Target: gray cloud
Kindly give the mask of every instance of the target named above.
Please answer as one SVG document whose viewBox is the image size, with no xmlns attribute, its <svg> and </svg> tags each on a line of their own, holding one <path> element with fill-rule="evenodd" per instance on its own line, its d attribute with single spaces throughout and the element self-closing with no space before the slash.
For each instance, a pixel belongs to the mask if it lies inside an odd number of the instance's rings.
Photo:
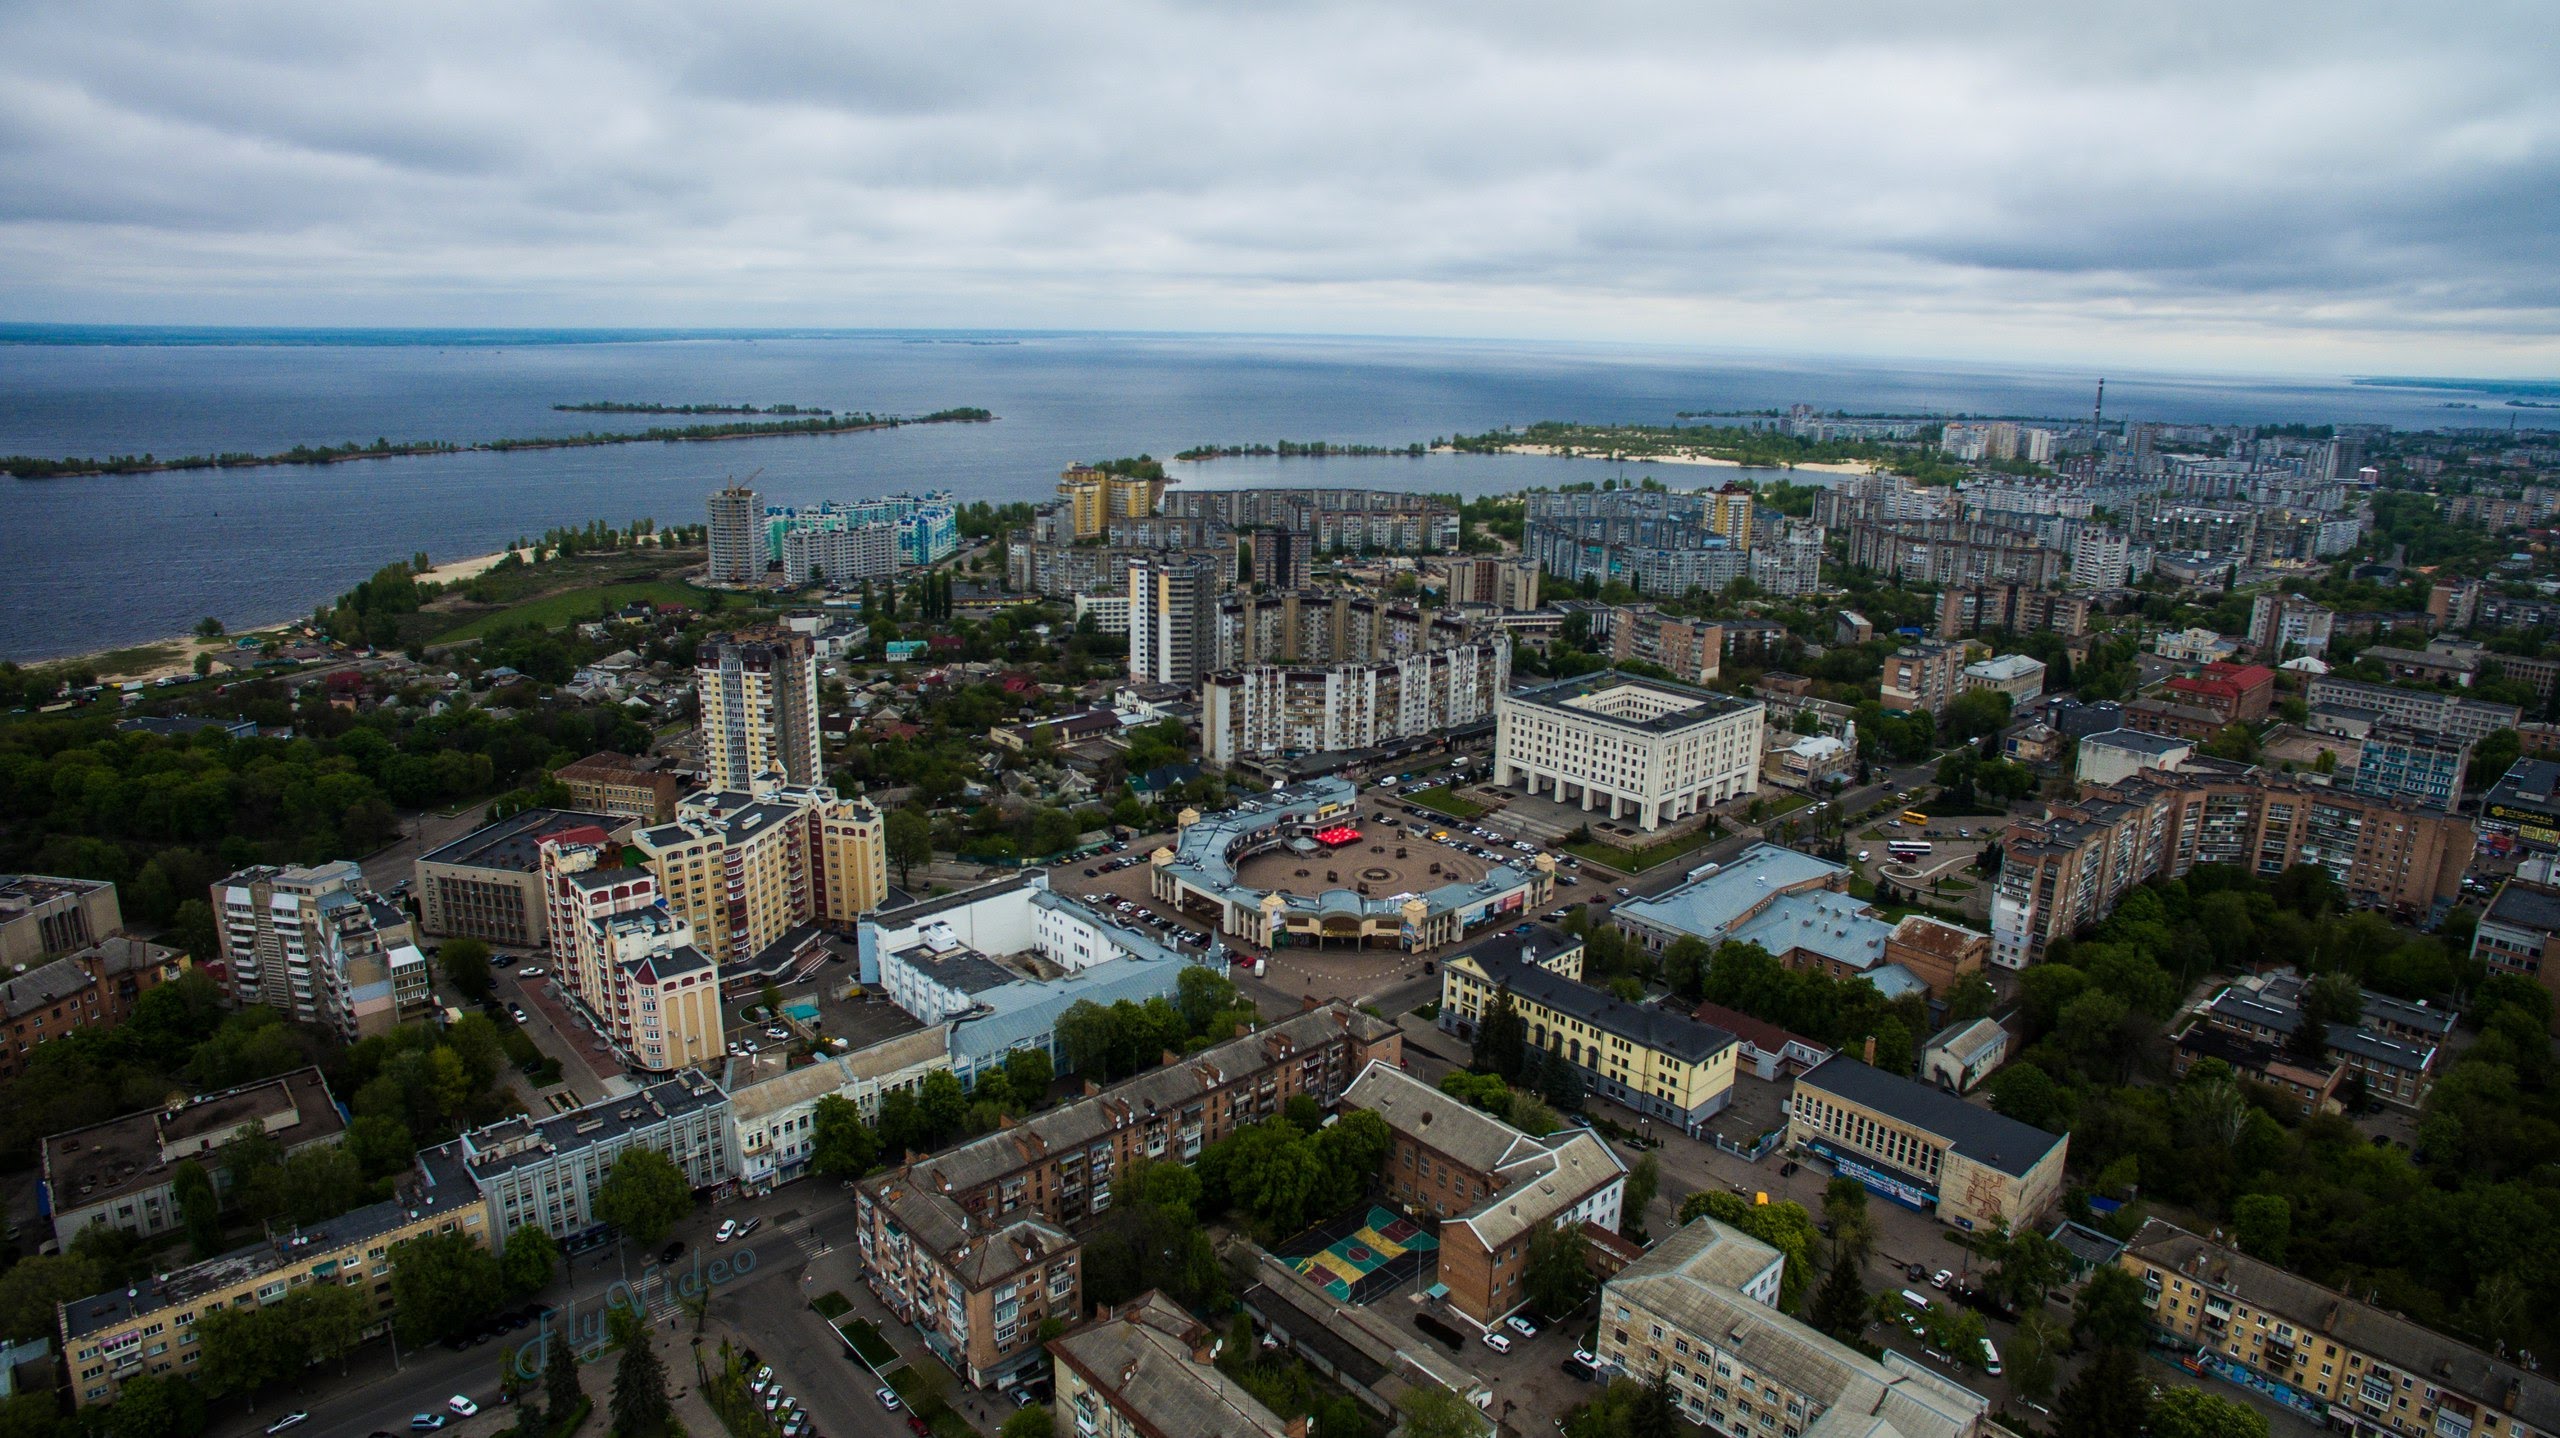
<svg viewBox="0 0 2560 1438">
<path fill-rule="evenodd" d="M 289 323 L 1044 325 L 1482 334 L 2313 370 L 2428 367 L 2551 372 L 2560 348 L 2560 100 L 2536 70 L 2536 7 L 2474 5 L 2455 27 L 2419 8 L 2326 4 L 1971 7 L 1579 4 L 963 5 L 492 3 L 396 7 L 130 3 L 0 8 L 0 313 L 12 318 Z"/>
</svg>

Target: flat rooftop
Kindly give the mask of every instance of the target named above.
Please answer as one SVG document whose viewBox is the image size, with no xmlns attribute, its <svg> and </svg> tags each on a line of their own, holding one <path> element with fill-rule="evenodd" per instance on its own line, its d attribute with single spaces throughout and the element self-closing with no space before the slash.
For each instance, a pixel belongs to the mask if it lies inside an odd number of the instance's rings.
<svg viewBox="0 0 2560 1438">
<path fill-rule="evenodd" d="M 55 1214 L 166 1184 L 177 1161 L 217 1151 L 242 1126 L 260 1126 L 287 1152 L 340 1135 L 346 1123 L 315 1066 L 249 1085 L 197 1097 L 179 1105 L 137 1112 L 45 1139 L 42 1160 Z"/>
<path fill-rule="evenodd" d="M 1595 719 L 1620 728 L 1656 734 L 1668 733 L 1749 709 L 1764 707 L 1758 699 L 1742 698 L 1681 684 L 1628 674 L 1612 669 L 1517 691 L 1504 697 L 1512 703 L 1572 712 L 1578 718 Z"/>
<path fill-rule="evenodd" d="M 574 827 L 595 826 L 612 835 L 630 826 L 630 819 L 583 811 L 544 808 L 527 810 L 486 826 L 424 855 L 419 862 L 527 873 L 540 871 L 539 840 L 547 834 Z"/>
</svg>

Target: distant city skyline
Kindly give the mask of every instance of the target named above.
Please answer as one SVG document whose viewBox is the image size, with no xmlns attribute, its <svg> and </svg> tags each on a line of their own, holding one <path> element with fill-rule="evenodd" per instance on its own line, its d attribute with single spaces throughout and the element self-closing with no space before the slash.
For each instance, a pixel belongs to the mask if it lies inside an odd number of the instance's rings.
<svg viewBox="0 0 2560 1438">
<path fill-rule="evenodd" d="M 1816 28 L 1785 12 L 1716 6 L 1190 8 L 1136 0 L 1083 7 L 845 7 L 776 2 L 695 12 L 463 6 L 361 14 L 323 5 L 94 7 L 37 2 L 0 11 L 0 321 L 228 325 L 896 327 L 1411 335 L 1676 344 L 1800 353 L 2276 373 L 2560 375 L 2560 100 L 2542 75 L 2541 10 L 2493 3 L 2461 14 L 2166 3 L 2108 15 L 2023 5 L 1973 6 L 1960 19 L 1879 4 L 1826 8 Z"/>
</svg>

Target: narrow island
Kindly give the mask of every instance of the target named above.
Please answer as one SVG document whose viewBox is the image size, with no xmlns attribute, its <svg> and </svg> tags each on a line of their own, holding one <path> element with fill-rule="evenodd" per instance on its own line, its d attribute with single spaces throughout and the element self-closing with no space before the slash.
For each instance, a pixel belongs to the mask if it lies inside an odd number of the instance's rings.
<svg viewBox="0 0 2560 1438">
<path fill-rule="evenodd" d="M 921 424 L 992 422 L 994 415 L 983 407 L 957 407 L 911 417 L 847 414 L 791 420 L 726 422 L 640 430 L 460 443 L 440 440 L 394 442 L 382 437 L 368 444 L 301 446 L 270 454 L 232 452 L 161 459 L 152 454 L 94 457 L 0 456 L 0 474 L 25 479 L 78 477 L 336 463 L 358 460 L 459 453 L 554 449 L 650 442 L 681 443 L 799 435 L 827 435 Z"/>
<path fill-rule="evenodd" d="M 554 405 L 550 408 L 558 412 L 643 414 L 656 415 L 754 415 L 831 417 L 835 412 L 825 408 L 796 406 L 787 404 L 762 407 L 751 405 L 691 404 L 603 401 Z"/>
<path fill-rule="evenodd" d="M 1387 446 L 1335 443 L 1327 441 L 1302 442 L 1281 440 L 1275 444 L 1202 445 L 1183 450 L 1174 456 L 1176 460 L 1197 462 L 1220 458 L 1243 457 L 1423 457 L 1431 447 L 1418 442 L 1403 446 Z"/>
</svg>

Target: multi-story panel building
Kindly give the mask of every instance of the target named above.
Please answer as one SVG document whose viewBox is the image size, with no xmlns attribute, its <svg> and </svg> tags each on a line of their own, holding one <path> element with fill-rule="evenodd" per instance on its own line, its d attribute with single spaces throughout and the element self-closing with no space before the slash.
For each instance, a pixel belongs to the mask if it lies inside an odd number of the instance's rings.
<svg viewBox="0 0 2560 1438">
<path fill-rule="evenodd" d="M 677 775 L 646 760 L 604 750 L 554 770 L 553 777 L 568 788 L 573 806 L 586 812 L 648 823 L 662 823 L 672 819 L 683 786 Z"/>
<path fill-rule="evenodd" d="M 2408 799 L 2420 805 L 2450 813 L 2457 809 L 2464 792 L 2464 781 L 2474 743 L 2470 739 L 2385 721 L 2373 725 L 2359 742 L 2356 761 L 2349 783 L 2359 793 Z"/>
<path fill-rule="evenodd" d="M 783 532 L 780 543 L 780 556 L 785 584 L 794 589 L 819 581 L 835 584 L 894 576 L 900 567 L 900 522 L 887 521 L 837 527 L 793 527 Z"/>
<path fill-rule="evenodd" d="M 207 1314 L 260 1307 L 317 1285 L 341 1285 L 362 1295 L 366 1339 L 388 1332 L 392 1316 L 391 1251 L 404 1242 L 437 1234 L 458 1234 L 482 1245 L 490 1241 L 487 1207 L 465 1181 L 434 1183 L 423 1165 L 419 1173 L 402 1178 L 397 1196 L 314 1224 L 296 1225 L 259 1242 L 58 1306 L 58 1335 L 76 1407 L 113 1403 L 134 1377 L 193 1377 L 201 1357 L 197 1325 Z"/>
<path fill-rule="evenodd" d="M 547 895 L 542 879 L 541 838 L 553 832 L 594 827 L 617 839 L 629 831 L 632 821 L 600 808 L 570 810 L 528 809 L 492 823 L 419 857 L 413 878 L 419 903 L 418 930 L 430 937 L 468 937 L 514 948 L 541 948 L 550 942 Z"/>
<path fill-rule="evenodd" d="M 1595 1353 L 1608 1367 L 1646 1381 L 1659 1379 L 1686 1419 L 1718 1434 L 1855 1434 L 1862 1438 L 1977 1438 L 1992 1432 L 1987 1401 L 1891 1348 L 1875 1359 L 1789 1316 L 1777 1306 L 1783 1259 L 1776 1249 L 1708 1217 L 1678 1228 L 1609 1280 L 1602 1292 Z"/>
<path fill-rule="evenodd" d="M 1899 522 L 1856 521 L 1847 525 L 1846 551 L 1848 563 L 1908 582 L 1946 585 L 2017 584 L 2034 590 L 2063 582 L 2069 555 L 2031 534 L 1976 520 L 1918 520 Z"/>
<path fill-rule="evenodd" d="M 1926 639 L 1901 648 L 1884 660 L 1880 681 L 1880 698 L 1887 712 L 1924 713 L 1939 718 L 1964 688 L 1962 672 L 1966 653 L 1964 645 Z"/>
<path fill-rule="evenodd" d="M 2519 974 L 2533 978 L 2560 999 L 2560 888 L 2514 879 L 2505 882 L 2476 927 L 2471 957 L 2495 973 Z M 2554 1032 L 2560 1032 L 2560 1017 L 2554 1017 Z M 2560 1002 L 2554 1003 L 2555 1015 L 2560 1015 Z"/>
<path fill-rule="evenodd" d="M 1306 1438 L 1306 1419 L 1284 1420 L 1216 1366 L 1222 1336 L 1158 1291 L 1153 1290 L 1048 1344 L 1055 1359 L 1057 1431 L 1081 1438 Z"/>
<path fill-rule="evenodd" d="M 1110 1209 L 1116 1176 L 1140 1160 L 1193 1161 L 1206 1145 L 1280 1112 L 1289 1097 L 1303 1093 L 1329 1108 L 1368 1063 L 1401 1061 L 1401 1031 L 1340 1001 L 1314 1007 L 1306 1010 L 931 1156 L 911 1162 L 888 1176 L 951 1199 L 980 1231 L 1028 1216 L 1071 1228 Z"/>
<path fill-rule="evenodd" d="M 884 819 L 868 799 L 841 799 L 826 786 L 775 785 L 767 782 L 746 789 L 702 791 L 681 801 L 674 822 L 638 830 L 629 839 L 669 909 L 693 928 L 695 942 L 732 982 L 751 985 L 801 973 L 825 959 L 823 948 L 811 945 L 820 923 L 847 925 L 883 904 L 887 894 Z"/>
<path fill-rule="evenodd" d="M 1539 608 L 1540 570 L 1535 558 L 1525 555 L 1474 555 L 1428 559 L 1424 563 L 1425 572 L 1441 580 L 1448 603 L 1490 605 L 1507 612 L 1531 611 Z M 1262 563 L 1258 546 L 1254 560 L 1258 570 Z"/>
<path fill-rule="evenodd" d="M 122 929 L 120 906 L 115 885 L 106 881 L 31 875 L 0 875 L 0 966 L 15 967 L 99 942 Z"/>
<path fill-rule="evenodd" d="M 2129 576 L 2129 539 L 2121 532 L 2101 526 L 2085 526 L 2074 537 L 2071 550 L 2070 578 L 2073 584 L 2091 588 L 2110 589 L 2123 587 Z"/>
<path fill-rule="evenodd" d="M 1730 1104 L 1738 1046 L 1735 1035 L 1668 1008 L 1628 1003 L 1581 982 L 1585 943 L 1571 932 L 1538 924 L 1524 934 L 1505 933 L 1481 941 L 1443 960 L 1439 1028 L 1471 1041 L 1499 994 L 1505 994 L 1524 1025 L 1527 1042 L 1575 1066 L 1588 1089 L 1611 1101 L 1677 1124 L 1693 1137 Z"/>
<path fill-rule="evenodd" d="M 2331 1430 L 2362 1435 L 2428 1434 L 2440 1438 L 2547 1438 L 2560 1431 L 2560 1383 L 2457 1342 L 2401 1316 L 2153 1218 L 2143 1224 L 2116 1262 L 2142 1282 L 2152 1328 L 2159 1339 L 2197 1352 L 2224 1375 L 2244 1374 L 2248 1386 L 2302 1411 L 2323 1416 Z"/>
<path fill-rule="evenodd" d="M 325 1027 L 349 1042 L 395 1028 L 403 1012 L 430 1002 L 427 959 L 414 943 L 407 913 L 365 888 L 361 867 L 345 859 L 308 868 L 260 866 L 241 871 L 212 886 L 212 898 L 225 973 L 236 1002 L 274 1007 L 296 1020 Z"/>
<path fill-rule="evenodd" d="M 1723 647 L 1722 629 L 1716 622 L 1666 615 L 1649 605 L 1621 606 L 1614 613 L 1608 636 L 1613 663 L 1637 660 L 1662 666 L 1670 671 L 1672 678 L 1684 684 L 1708 685 L 1720 676 Z"/>
<path fill-rule="evenodd" d="M 710 495 L 708 503 L 708 578 L 713 584 L 750 585 L 762 582 L 767 566 L 762 497 L 752 489 L 734 483 Z"/>
<path fill-rule="evenodd" d="M 2325 653 L 2335 629 L 2335 612 L 2298 594 L 2267 593 L 2254 598 L 2248 636 L 2261 658 L 2274 662 L 2296 655 L 2317 655 Z"/>
<path fill-rule="evenodd" d="M 737 1179 L 747 1190 L 764 1191 L 809 1175 L 815 1154 L 815 1114 L 820 1099 L 837 1096 L 852 1104 L 866 1122 L 876 1122 L 881 1099 L 889 1093 L 915 1093 L 929 1074 L 951 1070 L 947 1026 L 938 1023 L 794 1068 L 777 1052 L 730 1060 L 723 1086 L 731 1098 L 732 1148 L 738 1159 Z"/>
<path fill-rule="evenodd" d="M 1216 598 L 1223 588 L 1224 564 L 1206 557 L 1150 556 L 1133 562 L 1128 569 L 1130 608 L 1129 677 L 1140 682 L 1194 685 L 1213 670 L 1216 651 Z"/>
<path fill-rule="evenodd" d="M 604 1226 L 592 1207 L 596 1192 L 623 1152 L 646 1148 L 668 1157 L 695 1191 L 724 1188 L 738 1168 L 731 1147 L 729 1099 L 706 1073 L 694 1072 L 658 1081 L 632 1092 L 547 1118 L 513 1117 L 476 1129 L 421 1155 L 421 1163 L 457 1168 L 488 1203 L 491 1243 L 499 1247 L 520 1227 L 532 1225 L 563 1241 L 591 1234 Z"/>
<path fill-rule="evenodd" d="M 1961 1228 L 1978 1231 L 2004 1222 L 2013 1233 L 2038 1224 L 2060 1200 L 2069 1136 L 2051 1134 L 1963 1100 L 1935 1086 L 1888 1073 L 1837 1055 L 1797 1079 L 1789 1107 L 1789 1143 L 1809 1149 L 1877 1194 Z"/>
<path fill-rule="evenodd" d="M 2368 710 L 2405 726 L 2477 742 L 2499 729 L 2513 729 L 2523 719 L 2520 706 L 2460 697 L 2438 690 L 2405 689 L 2324 675 L 2313 678 L 2306 689 L 2306 702 Z"/>
<path fill-rule="evenodd" d="M 1935 633 L 1945 640 L 1982 632 L 2053 632 L 2072 638 L 2087 633 L 2092 602 L 2087 595 L 2011 583 L 1949 586 L 1940 596 Z"/>
<path fill-rule="evenodd" d="M 1719 804 L 1757 791 L 1766 714 L 1764 703 L 1608 671 L 1516 692 L 1497 700 L 1492 782 L 1534 794 L 1545 791 L 1559 803 L 1578 801 L 1587 812 L 1605 807 L 1610 819 L 1631 818 L 1645 831 L 1688 818 Z"/>
<path fill-rule="evenodd" d="M 817 662 L 814 644 L 808 635 L 779 628 L 752 633 L 712 635 L 701 642 L 695 662 L 698 740 L 703 781 L 713 788 L 745 789 L 768 775 L 797 786 L 823 783 L 819 741 Z"/>
<path fill-rule="evenodd" d="M 1289 752 L 1320 753 L 1362 749 L 1491 722 L 1497 698 L 1509 688 L 1510 640 L 1497 633 L 1487 638 L 1382 660 L 1335 664 L 1323 667 L 1262 665 L 1207 676 L 1202 688 L 1202 754 L 1209 762 L 1224 765 Z"/>
<path fill-rule="evenodd" d="M 1619 1226 L 1627 1167 L 1589 1128 L 1568 1128 L 1540 1139 L 1423 1082 L 1390 1063 L 1370 1063 L 1342 1095 L 1342 1107 L 1377 1114 L 1394 1137 L 1379 1180 L 1387 1195 L 1409 1211 L 1437 1220 L 1436 1278 L 1455 1309 L 1488 1329 L 1527 1302 L 1527 1251 L 1534 1235 L 1547 1228 L 1592 1224 L 1611 1232 Z"/>
<path fill-rule="evenodd" d="M 2402 800 L 2358 794 L 2283 775 L 2153 772 L 2052 808 L 2045 819 L 2012 821 L 1992 903 L 1993 962 L 2013 970 L 2038 960 L 2050 940 L 2103 919 L 2127 890 L 2153 877 L 2179 877 L 2198 864 L 2233 864 L 2269 878 L 2300 862 L 2321 867 L 2340 885 L 2354 904 L 2423 916 L 2439 914 L 2453 903 L 2475 847 L 2469 824 Z"/>
<path fill-rule="evenodd" d="M 1359 550 L 1454 553 L 1459 549 L 1460 515 L 1443 500 L 1407 491 L 1310 488 L 1270 488 L 1211 490 L 1187 488 L 1165 492 L 1158 507 L 1164 515 L 1214 520 L 1233 529 L 1277 527 L 1308 535 L 1316 551 Z"/>
<path fill-rule="evenodd" d="M 990 1387 L 1047 1356 L 1036 1335 L 1043 1321 L 1053 1316 L 1072 1322 L 1081 1314 L 1082 1246 L 1063 1229 L 1029 1212 L 987 1224 L 944 1194 L 933 1191 L 901 1172 L 860 1183 L 854 1205 L 856 1245 L 866 1283 L 896 1318 L 912 1325 L 934 1353 L 973 1386 Z"/>
<path fill-rule="evenodd" d="M 228 1197 L 232 1180 L 220 1152 L 246 1129 L 257 1129 L 285 1155 L 339 1142 L 347 1125 L 315 1066 L 217 1093 L 200 1095 L 178 1106 L 149 1109 L 45 1138 L 41 1154 L 44 1200 L 56 1241 L 67 1250 L 80 1232 L 95 1224 L 151 1239 L 183 1228 L 184 1217 L 175 1192 L 176 1167 L 189 1161 L 202 1165 L 219 1196 Z"/>
<path fill-rule="evenodd" d="M 140 995 L 186 972 L 191 965 L 179 951 L 126 935 L 116 935 L 0 981 L 0 1064 L 0 1079 L 22 1073 L 32 1052 L 45 1042 L 84 1028 L 114 1028 L 129 1017 Z"/>
<path fill-rule="evenodd" d="M 1825 552 L 1825 531 L 1810 521 L 1791 518 L 1784 521 L 1774 539 L 1750 547 L 1749 577 L 1761 594 L 1786 597 L 1802 597 L 1818 593 L 1821 587 L 1821 567 Z"/>
</svg>

